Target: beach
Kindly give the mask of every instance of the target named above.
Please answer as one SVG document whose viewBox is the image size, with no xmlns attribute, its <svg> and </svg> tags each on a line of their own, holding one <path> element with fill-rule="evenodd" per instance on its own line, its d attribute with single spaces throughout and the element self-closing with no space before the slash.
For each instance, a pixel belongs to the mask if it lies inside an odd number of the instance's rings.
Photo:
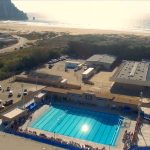
<svg viewBox="0 0 150 150">
<path fill-rule="evenodd" d="M 66 33 L 74 35 L 93 34 L 120 34 L 131 35 L 146 36 L 150 36 L 150 32 L 148 31 L 126 31 L 112 30 L 94 29 L 88 29 L 68 27 L 59 27 L 44 25 L 37 25 L 34 23 L 33 25 L 32 23 L 28 24 L 21 22 L 23 23 L 11 22 L 2 22 L 1 20 L 0 25 L 0 32 L 7 32 L 9 31 L 10 33 L 17 32 L 25 33 L 32 32 L 59 32 Z"/>
</svg>

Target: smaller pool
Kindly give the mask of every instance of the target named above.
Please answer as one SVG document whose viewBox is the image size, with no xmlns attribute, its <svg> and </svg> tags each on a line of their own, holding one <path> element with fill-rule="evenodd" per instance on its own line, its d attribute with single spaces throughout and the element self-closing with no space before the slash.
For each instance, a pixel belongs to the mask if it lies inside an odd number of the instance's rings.
<svg viewBox="0 0 150 150">
<path fill-rule="evenodd" d="M 80 139 L 90 141 L 101 144 L 109 145 L 114 146 L 118 137 L 120 131 L 120 127 L 123 121 L 123 117 L 122 117 L 118 115 L 114 115 L 105 113 L 97 112 L 85 109 L 81 109 L 73 107 L 69 107 L 56 105 L 51 107 L 45 112 L 45 113 L 34 122 L 33 121 L 32 127 L 35 128 L 46 131 L 55 133 Z"/>
</svg>

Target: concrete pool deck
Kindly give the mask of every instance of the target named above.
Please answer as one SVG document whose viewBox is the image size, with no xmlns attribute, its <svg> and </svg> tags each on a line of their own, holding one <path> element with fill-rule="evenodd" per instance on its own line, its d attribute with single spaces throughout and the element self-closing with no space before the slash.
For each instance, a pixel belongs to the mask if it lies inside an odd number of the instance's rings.
<svg viewBox="0 0 150 150">
<path fill-rule="evenodd" d="M 105 147 L 106 149 L 107 150 L 111 150 L 109 149 L 115 150 L 119 150 L 123 149 L 124 143 L 123 145 L 122 140 L 124 133 L 124 131 L 127 130 L 133 132 L 135 127 L 136 121 L 132 120 L 131 120 L 127 118 L 124 119 L 124 122 L 121 128 L 120 127 L 120 132 L 116 142 L 116 146 L 111 146 L 100 144 L 99 144 L 92 142 L 88 141 L 75 138 L 62 135 L 58 134 L 37 129 L 31 127 L 32 122 L 33 122 L 40 116 L 45 112 L 46 112 L 49 106 L 47 105 L 45 105 L 39 109 L 32 114 L 32 120 L 30 120 L 28 119 L 25 124 L 21 127 L 20 128 L 24 130 L 26 129 L 33 132 L 34 130 L 39 135 L 40 133 L 44 133 L 47 137 L 53 137 L 62 139 L 67 142 L 73 141 L 80 144 L 81 145 L 85 145 L 87 144 L 91 146 L 97 148 L 95 147 L 101 148 Z"/>
</svg>

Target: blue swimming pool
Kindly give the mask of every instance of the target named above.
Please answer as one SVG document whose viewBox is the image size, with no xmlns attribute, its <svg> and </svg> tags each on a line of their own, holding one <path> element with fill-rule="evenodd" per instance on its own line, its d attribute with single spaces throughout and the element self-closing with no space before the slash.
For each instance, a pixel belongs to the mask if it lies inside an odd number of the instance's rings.
<svg viewBox="0 0 150 150">
<path fill-rule="evenodd" d="M 72 137 L 85 140 L 90 141 L 101 144 L 109 145 L 114 146 L 118 137 L 120 131 L 120 127 L 123 121 L 123 117 L 122 117 L 118 115 L 114 115 L 105 113 L 97 112 L 86 109 L 82 109 L 73 107 L 63 106 L 55 105 L 57 106 L 52 106 L 43 114 L 36 120 L 32 123 L 32 127 L 38 129 L 63 135 Z"/>
</svg>

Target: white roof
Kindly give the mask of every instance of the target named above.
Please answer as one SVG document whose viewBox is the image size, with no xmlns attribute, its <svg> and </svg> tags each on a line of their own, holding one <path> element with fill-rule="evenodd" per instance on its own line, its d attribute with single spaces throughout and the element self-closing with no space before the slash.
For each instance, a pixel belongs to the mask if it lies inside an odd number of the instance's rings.
<svg viewBox="0 0 150 150">
<path fill-rule="evenodd" d="M 24 112 L 24 110 L 17 108 L 14 109 L 9 112 L 7 112 L 6 114 L 2 115 L 7 118 L 11 119 L 15 117 Z"/>
<path fill-rule="evenodd" d="M 95 69 L 93 68 L 88 68 L 87 70 L 82 73 L 82 75 L 86 75 Z"/>
<path fill-rule="evenodd" d="M 70 61 L 66 61 L 66 63 L 71 63 L 76 64 L 80 64 L 80 62 Z"/>
<path fill-rule="evenodd" d="M 45 93 L 40 93 L 35 97 L 39 98 L 43 98 L 41 97 L 45 96 Z"/>
<path fill-rule="evenodd" d="M 25 104 L 24 107 L 28 107 L 30 105 L 35 102 L 33 98 L 32 100 Z"/>
<path fill-rule="evenodd" d="M 63 83 L 67 82 L 67 79 L 64 79 L 60 82 Z"/>
</svg>

